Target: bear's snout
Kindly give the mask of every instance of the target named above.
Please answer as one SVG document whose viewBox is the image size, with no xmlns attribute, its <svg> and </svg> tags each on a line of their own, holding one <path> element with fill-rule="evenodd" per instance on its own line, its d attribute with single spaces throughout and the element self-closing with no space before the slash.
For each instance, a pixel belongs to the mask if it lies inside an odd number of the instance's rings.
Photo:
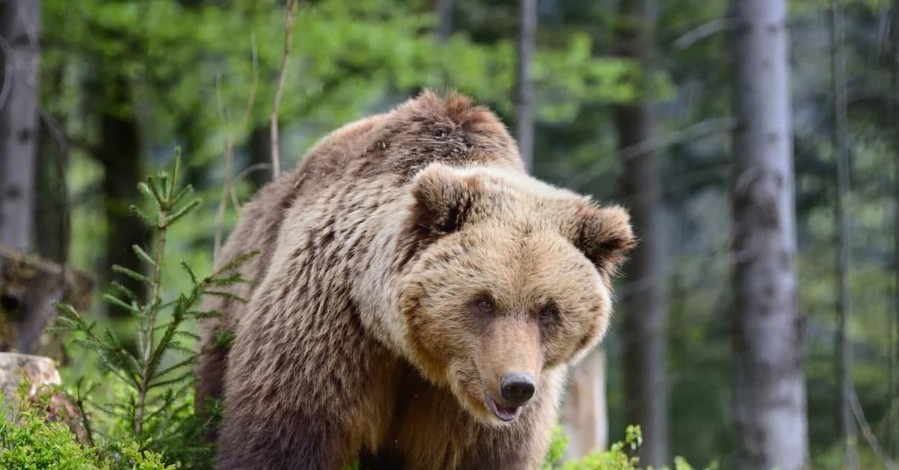
<svg viewBox="0 0 899 470">
<path fill-rule="evenodd" d="M 505 375 L 501 378 L 500 385 L 501 397 L 512 406 L 522 406 L 528 402 L 533 396 L 536 388 L 533 376 L 529 373 L 513 372 Z"/>
</svg>

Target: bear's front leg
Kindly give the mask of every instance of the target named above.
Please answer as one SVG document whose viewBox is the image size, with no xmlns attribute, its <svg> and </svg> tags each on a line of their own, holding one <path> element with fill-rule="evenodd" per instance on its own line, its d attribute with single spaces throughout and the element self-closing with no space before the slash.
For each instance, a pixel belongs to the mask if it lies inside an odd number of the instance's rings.
<svg viewBox="0 0 899 470">
<path fill-rule="evenodd" d="M 385 349 L 364 333 L 352 303 L 349 299 L 323 299 L 308 304 L 309 308 L 278 308 L 280 303 L 264 295 L 250 302 L 252 316 L 244 319 L 239 327 L 229 358 L 226 378 L 223 421 L 218 446 L 217 469 L 287 469 L 340 470 L 355 458 L 362 448 L 375 448 L 384 432 L 392 403 L 393 377 L 396 360 Z M 298 305 L 286 298 L 288 305 Z"/>
</svg>

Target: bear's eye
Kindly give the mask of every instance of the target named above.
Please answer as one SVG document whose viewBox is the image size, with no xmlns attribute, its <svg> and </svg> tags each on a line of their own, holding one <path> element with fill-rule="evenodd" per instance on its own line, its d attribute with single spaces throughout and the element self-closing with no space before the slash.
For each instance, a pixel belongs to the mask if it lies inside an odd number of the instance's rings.
<svg viewBox="0 0 899 470">
<path fill-rule="evenodd" d="M 540 310 L 539 315 L 539 320 L 543 323 L 549 323 L 554 320 L 558 313 L 558 309 L 554 303 L 549 303 Z"/>
<path fill-rule="evenodd" d="M 490 297 L 486 295 L 483 295 L 476 298 L 474 302 L 474 306 L 477 311 L 483 314 L 492 314 L 495 309 L 494 303 Z"/>
</svg>

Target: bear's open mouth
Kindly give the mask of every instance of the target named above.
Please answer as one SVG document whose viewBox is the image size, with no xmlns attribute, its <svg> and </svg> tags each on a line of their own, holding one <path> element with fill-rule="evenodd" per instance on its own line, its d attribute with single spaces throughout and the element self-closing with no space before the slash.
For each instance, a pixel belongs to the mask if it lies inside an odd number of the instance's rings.
<svg viewBox="0 0 899 470">
<path fill-rule="evenodd" d="M 505 422 L 509 422 L 514 420 L 520 415 L 521 407 L 508 407 L 500 404 L 488 396 L 486 396 L 486 401 L 489 409 L 496 417 Z"/>
</svg>

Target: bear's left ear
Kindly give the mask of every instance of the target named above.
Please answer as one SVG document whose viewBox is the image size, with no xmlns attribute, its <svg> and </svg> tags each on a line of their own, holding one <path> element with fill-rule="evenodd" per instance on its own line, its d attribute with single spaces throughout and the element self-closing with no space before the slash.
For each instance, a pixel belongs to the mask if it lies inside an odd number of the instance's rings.
<svg viewBox="0 0 899 470">
<path fill-rule="evenodd" d="M 571 242 L 589 258 L 599 270 L 610 274 L 615 272 L 620 265 L 626 258 L 627 252 L 636 245 L 636 240 L 631 227 L 629 214 L 620 206 L 598 207 L 593 204 L 585 204 L 578 209 L 578 226 Z"/>
<path fill-rule="evenodd" d="M 432 164 L 416 176 L 411 190 L 415 201 L 411 212 L 410 228 L 425 238 L 436 238 L 458 231 L 470 218 L 474 201 L 483 185 L 480 177 L 476 175 L 462 175 L 448 166 L 440 164 Z"/>
</svg>

